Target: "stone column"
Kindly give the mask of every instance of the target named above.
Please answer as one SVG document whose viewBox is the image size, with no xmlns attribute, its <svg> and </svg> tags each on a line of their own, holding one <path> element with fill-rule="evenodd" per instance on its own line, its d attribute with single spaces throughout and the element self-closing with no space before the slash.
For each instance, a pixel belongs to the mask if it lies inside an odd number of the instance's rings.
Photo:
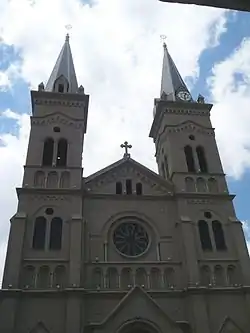
<svg viewBox="0 0 250 333">
<path fill-rule="evenodd" d="M 82 250 L 82 230 L 83 220 L 81 216 L 73 216 L 70 222 L 70 234 L 69 255 L 69 286 L 79 287 L 81 282 L 80 280 L 81 278 L 81 274 L 82 258 L 81 254 Z"/>
<path fill-rule="evenodd" d="M 19 287 L 19 277 L 22 270 L 22 261 L 23 247 L 25 231 L 26 217 L 26 213 L 17 213 L 11 220 L 11 224 L 10 231 L 9 240 L 6 259 L 4 274 L 3 279 L 3 289 L 7 289 L 9 285 L 16 289 Z"/>
<path fill-rule="evenodd" d="M 189 298 L 192 303 L 193 317 L 195 321 L 194 324 L 194 331 L 198 333 L 200 332 L 205 333 L 211 333 L 211 331 L 209 327 L 209 321 L 206 306 L 206 300 L 204 296 L 205 295 L 194 295 Z"/>
<path fill-rule="evenodd" d="M 3 295 L 4 299 L 1 303 L 0 308 L 0 332 L 9 333 L 15 333 L 14 328 L 15 330 L 15 324 L 16 312 L 18 304 L 18 299 L 19 295 L 14 291 L 12 296 Z"/>
<path fill-rule="evenodd" d="M 183 262 L 183 266 L 186 271 L 186 275 L 188 280 L 185 282 L 191 285 L 195 285 L 199 280 L 199 271 L 197 261 L 197 251 L 195 245 L 196 241 L 195 236 L 195 226 L 193 222 L 188 218 L 190 217 L 182 216 L 181 215 L 179 227 L 181 230 L 182 239 L 183 245 L 183 253 L 185 257 L 185 262 Z"/>
<path fill-rule="evenodd" d="M 243 278 L 243 279 L 242 283 L 245 285 L 250 286 L 250 263 L 246 242 L 242 228 L 242 224 L 239 220 L 230 218 L 231 222 L 231 227 L 232 233 L 235 243 L 235 247 L 238 253 L 238 257 L 240 262 Z"/>
<path fill-rule="evenodd" d="M 83 296 L 81 297 L 80 296 L 76 290 L 71 292 L 68 296 L 66 311 L 66 333 L 78 333 L 82 332 L 81 329 L 81 323 L 83 323 L 82 316 L 84 316 L 83 309 L 81 305 L 81 299 L 83 300 L 84 298 Z"/>
</svg>

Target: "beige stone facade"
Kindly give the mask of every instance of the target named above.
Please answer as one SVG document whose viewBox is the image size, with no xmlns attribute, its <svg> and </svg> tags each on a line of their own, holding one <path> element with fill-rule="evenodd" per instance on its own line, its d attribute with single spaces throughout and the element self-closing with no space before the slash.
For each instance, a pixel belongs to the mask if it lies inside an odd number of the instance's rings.
<svg viewBox="0 0 250 333">
<path fill-rule="evenodd" d="M 150 134 L 156 145 L 156 160 L 159 167 L 159 175 L 132 159 L 127 153 L 121 160 L 86 178 L 82 177 L 82 153 L 87 124 L 88 104 L 89 97 L 81 86 L 76 92 L 70 85 L 70 78 L 61 73 L 69 46 L 67 38 L 57 67 L 58 73 L 54 69 L 55 82 L 50 78 L 51 89 L 41 84 L 38 91 L 31 91 L 32 109 L 30 137 L 22 187 L 17 189 L 18 199 L 18 209 L 12 219 L 2 289 L 0 293 L 0 333 L 133 333 L 250 333 L 250 263 L 241 223 L 236 217 L 232 201 L 234 196 L 229 194 L 210 120 L 211 105 L 205 103 L 201 95 L 197 103 L 190 97 L 186 86 L 176 88 L 179 82 L 166 49 L 164 62 L 171 68 L 164 75 L 173 75 L 172 79 L 163 84 L 161 98 L 155 100 L 154 119 Z"/>
</svg>

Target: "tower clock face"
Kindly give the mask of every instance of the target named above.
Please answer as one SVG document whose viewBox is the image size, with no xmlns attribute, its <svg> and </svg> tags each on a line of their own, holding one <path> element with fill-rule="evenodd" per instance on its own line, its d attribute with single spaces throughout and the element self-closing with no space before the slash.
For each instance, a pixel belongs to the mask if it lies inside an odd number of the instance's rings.
<svg viewBox="0 0 250 333">
<path fill-rule="evenodd" d="M 191 96 L 189 92 L 185 91 L 180 91 L 177 93 L 177 97 L 182 100 L 185 101 L 189 101 L 191 100 Z"/>
</svg>

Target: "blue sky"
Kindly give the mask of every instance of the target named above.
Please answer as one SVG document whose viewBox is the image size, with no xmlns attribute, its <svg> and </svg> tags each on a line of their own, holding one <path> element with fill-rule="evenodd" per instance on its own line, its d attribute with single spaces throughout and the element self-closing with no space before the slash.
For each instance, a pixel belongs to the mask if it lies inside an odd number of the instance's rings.
<svg viewBox="0 0 250 333">
<path fill-rule="evenodd" d="M 90 96 L 88 127 L 84 149 L 83 163 L 85 176 L 121 158 L 120 143 L 126 139 L 133 144 L 132 157 L 156 171 L 153 141 L 147 136 L 152 122 L 153 99 L 159 96 L 163 52 L 160 37 L 161 33 L 167 35 L 168 48 L 182 75 L 190 85 L 194 98 L 200 93 L 205 96 L 208 102 L 213 102 L 212 121 L 215 128 L 223 164 L 228 180 L 230 191 L 237 194 L 235 201 L 238 219 L 250 221 L 247 202 L 250 188 L 250 154 L 249 150 L 250 134 L 250 37 L 250 14 L 202 7 L 166 4 L 153 0 L 124 1 L 120 0 L 97 0 L 88 5 L 72 0 L 70 6 L 66 0 L 45 1 L 11 0 L 3 0 L 0 5 L 0 152 L 0 176 L 3 192 L 0 196 L 0 207 L 4 208 L 0 248 L 4 259 L 8 228 L 8 218 L 15 213 L 16 205 L 15 186 L 20 185 L 28 140 L 30 105 L 30 88 L 36 89 L 39 83 L 47 80 L 63 43 L 66 32 L 65 25 L 72 24 L 70 41 L 79 83 L 83 85 Z M 20 8 L 24 15 L 20 21 Z"/>
</svg>

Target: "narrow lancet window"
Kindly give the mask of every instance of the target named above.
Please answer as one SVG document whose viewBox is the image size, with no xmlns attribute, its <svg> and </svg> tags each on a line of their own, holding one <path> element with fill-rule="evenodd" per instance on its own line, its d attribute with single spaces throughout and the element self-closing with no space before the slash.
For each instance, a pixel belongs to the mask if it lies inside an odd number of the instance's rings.
<svg viewBox="0 0 250 333">
<path fill-rule="evenodd" d="M 138 195 L 142 195 L 142 184 L 141 183 L 137 183 L 136 186 L 136 194 Z"/>
<path fill-rule="evenodd" d="M 128 194 L 132 194 L 132 183 L 131 179 L 127 179 L 126 182 L 126 193 Z"/>
<path fill-rule="evenodd" d="M 201 172 L 206 173 L 208 172 L 207 162 L 206 160 L 204 148 L 202 146 L 198 146 L 196 149 L 197 157 L 198 157 L 199 167 Z"/>
<path fill-rule="evenodd" d="M 212 227 L 214 235 L 214 238 L 217 251 L 218 250 L 226 250 L 227 247 L 226 246 L 224 234 L 222 226 L 220 222 L 218 221 L 213 221 L 212 223 Z"/>
<path fill-rule="evenodd" d="M 53 161 L 54 142 L 55 141 L 51 138 L 47 138 L 44 143 L 43 156 L 42 165 L 45 166 L 51 166 Z"/>
<path fill-rule="evenodd" d="M 61 249 L 62 235 L 62 219 L 58 217 L 54 217 L 51 222 L 50 235 L 50 249 L 53 250 L 59 250 Z"/>
<path fill-rule="evenodd" d="M 207 222 L 203 220 L 202 220 L 198 222 L 198 224 L 199 232 L 201 245 L 203 250 L 212 250 L 212 245 L 210 236 L 209 232 L 209 228 Z"/>
<path fill-rule="evenodd" d="M 45 248 L 46 227 L 47 222 L 45 218 L 46 217 L 41 216 L 39 217 L 37 217 L 35 221 L 33 237 L 33 243 L 32 245 L 34 249 L 41 250 Z"/>
<path fill-rule="evenodd" d="M 116 194 L 122 194 L 122 183 L 120 182 L 116 182 Z"/>
<path fill-rule="evenodd" d="M 67 153 L 68 143 L 66 139 L 60 139 L 58 143 L 57 156 L 57 163 L 56 161 L 57 166 L 66 166 L 67 162 Z"/>
<path fill-rule="evenodd" d="M 188 145 L 184 147 L 185 156 L 186 158 L 186 162 L 188 170 L 188 172 L 195 172 L 195 165 L 193 155 L 193 151 L 191 146 Z"/>
</svg>

